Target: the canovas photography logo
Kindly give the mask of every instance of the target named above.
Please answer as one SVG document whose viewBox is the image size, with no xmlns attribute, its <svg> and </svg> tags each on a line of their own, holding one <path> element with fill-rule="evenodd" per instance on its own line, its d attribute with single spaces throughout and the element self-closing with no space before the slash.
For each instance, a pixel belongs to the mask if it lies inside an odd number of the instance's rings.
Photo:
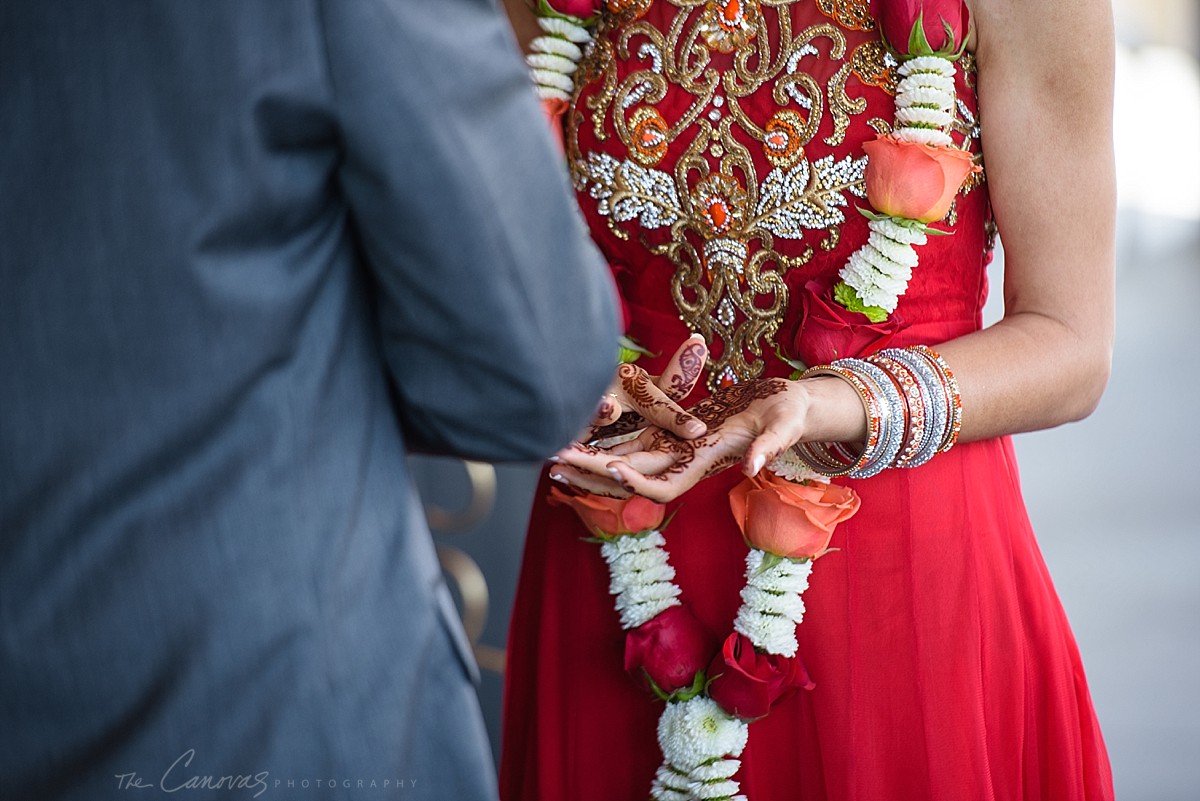
<svg viewBox="0 0 1200 801">
<path fill-rule="evenodd" d="M 415 789 L 418 780 L 410 778 L 282 777 L 274 776 L 267 770 L 226 773 L 220 772 L 206 772 L 192 767 L 197 755 L 195 749 L 187 749 L 176 758 L 159 775 L 141 774 L 134 771 L 114 775 L 119 791 L 155 791 L 171 794 L 189 791 L 224 791 L 228 797 L 243 798 L 257 798 L 270 791 L 279 791 L 340 788 L 345 789 L 394 791 L 404 789 Z"/>
</svg>

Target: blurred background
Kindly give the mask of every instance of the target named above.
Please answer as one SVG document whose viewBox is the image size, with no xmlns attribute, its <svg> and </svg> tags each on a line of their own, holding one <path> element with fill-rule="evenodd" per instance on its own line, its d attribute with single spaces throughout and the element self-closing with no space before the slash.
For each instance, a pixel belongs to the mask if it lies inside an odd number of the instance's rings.
<svg viewBox="0 0 1200 801">
<path fill-rule="evenodd" d="M 1098 411 L 1084 422 L 1016 438 L 1027 503 L 1044 553 L 1077 637 L 1112 761 L 1118 798 L 1140 801 L 1195 801 L 1200 793 L 1200 517 L 1191 502 L 1200 500 L 1200 365 L 1200 119 L 1200 32 L 1197 0 L 1115 0 L 1118 41 L 1115 130 L 1118 166 L 1118 334 L 1111 382 Z M 479 695 L 497 753 L 504 644 L 529 504 L 541 467 L 468 465 L 446 460 L 415 459 L 415 465 L 448 571 L 458 580 L 468 629 L 476 641 L 484 676 Z M 992 287 L 1002 285 L 1002 251 L 989 269 Z M 997 289 L 985 314 L 990 322 L 1003 310 Z"/>
</svg>

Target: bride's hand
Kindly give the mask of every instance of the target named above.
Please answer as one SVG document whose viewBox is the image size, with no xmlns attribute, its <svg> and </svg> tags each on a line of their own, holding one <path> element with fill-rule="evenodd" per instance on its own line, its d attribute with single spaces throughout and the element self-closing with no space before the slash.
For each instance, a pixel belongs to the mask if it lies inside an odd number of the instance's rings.
<svg viewBox="0 0 1200 801">
<path fill-rule="evenodd" d="M 619 367 L 613 383 L 600 404 L 590 427 L 581 437 L 582 441 L 602 440 L 654 425 L 684 439 L 690 439 L 704 434 L 707 428 L 703 422 L 677 404 L 690 394 L 701 374 L 707 358 L 707 349 L 701 335 L 691 335 L 677 350 L 660 376 L 653 376 L 634 364 L 624 364 Z"/>
<path fill-rule="evenodd" d="M 551 472 L 551 477 L 592 493 L 624 498 L 635 493 L 659 502 L 672 501 L 706 477 L 739 463 L 746 475 L 754 475 L 799 440 L 861 441 L 866 429 L 865 412 L 853 389 L 838 378 L 820 378 L 798 381 L 760 379 L 724 388 L 692 407 L 691 412 L 709 426 L 707 434 L 687 441 L 659 428 L 646 429 L 634 440 L 606 450 L 582 445 L 560 453 L 560 462 Z"/>
</svg>

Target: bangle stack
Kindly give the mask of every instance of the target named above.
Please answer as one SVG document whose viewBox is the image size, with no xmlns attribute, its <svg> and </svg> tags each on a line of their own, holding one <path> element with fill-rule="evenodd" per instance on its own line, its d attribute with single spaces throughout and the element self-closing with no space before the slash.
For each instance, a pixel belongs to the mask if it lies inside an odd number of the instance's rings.
<svg viewBox="0 0 1200 801">
<path fill-rule="evenodd" d="M 915 467 L 928 462 L 935 454 L 948 451 L 956 443 L 961 426 L 962 405 L 956 378 L 941 356 L 927 346 L 915 346 L 903 349 L 886 349 L 864 359 L 840 359 L 831 364 L 809 368 L 800 378 L 830 375 L 843 379 L 857 392 L 866 412 L 868 433 L 861 451 L 856 453 L 844 443 L 802 442 L 793 447 L 796 454 L 814 472 L 832 477 L 869 478 L 889 467 Z"/>
</svg>

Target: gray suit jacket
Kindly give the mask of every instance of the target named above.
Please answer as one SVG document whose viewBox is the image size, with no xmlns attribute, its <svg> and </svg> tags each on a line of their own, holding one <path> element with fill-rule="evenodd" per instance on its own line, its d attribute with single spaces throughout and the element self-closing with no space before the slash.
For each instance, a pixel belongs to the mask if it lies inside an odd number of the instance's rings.
<svg viewBox="0 0 1200 801">
<path fill-rule="evenodd" d="M 154 799 L 173 789 L 224 798 L 484 799 L 494 794 L 486 745 L 468 675 L 472 669 L 406 467 L 405 447 L 490 460 L 537 459 L 566 442 L 586 419 L 612 372 L 617 321 L 609 279 L 574 210 L 565 178 L 507 27 L 490 0 L 1 0 L 0 5 L 0 799 Z"/>
</svg>

